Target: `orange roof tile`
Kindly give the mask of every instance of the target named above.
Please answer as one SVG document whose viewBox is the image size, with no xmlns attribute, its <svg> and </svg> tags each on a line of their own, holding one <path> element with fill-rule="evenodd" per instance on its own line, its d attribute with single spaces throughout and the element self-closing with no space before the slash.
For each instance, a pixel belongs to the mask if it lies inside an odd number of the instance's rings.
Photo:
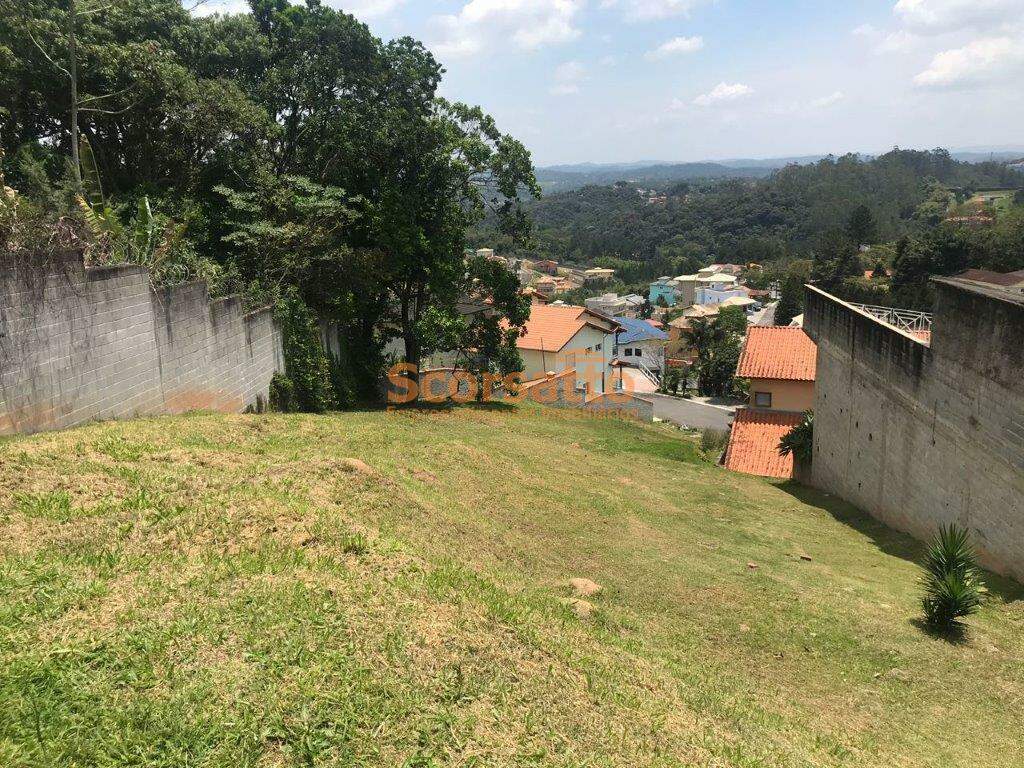
<svg viewBox="0 0 1024 768">
<path fill-rule="evenodd" d="M 781 439 L 803 420 L 803 415 L 798 413 L 780 412 L 746 408 L 740 408 L 736 413 L 726 454 L 725 467 L 733 471 L 773 478 L 792 478 L 794 471 L 794 461 L 792 456 L 783 457 L 779 455 L 778 446 Z"/>
<path fill-rule="evenodd" d="M 814 381 L 816 377 L 816 345 L 801 327 L 750 326 L 737 368 L 737 377 L 745 378 L 808 381 Z"/>
<path fill-rule="evenodd" d="M 564 348 L 581 329 L 588 325 L 605 329 L 612 333 L 617 326 L 615 322 L 583 307 L 544 305 L 531 306 L 531 315 L 523 333 L 517 341 L 517 348 L 528 350 L 545 350 L 551 352 L 557 352 Z"/>
</svg>

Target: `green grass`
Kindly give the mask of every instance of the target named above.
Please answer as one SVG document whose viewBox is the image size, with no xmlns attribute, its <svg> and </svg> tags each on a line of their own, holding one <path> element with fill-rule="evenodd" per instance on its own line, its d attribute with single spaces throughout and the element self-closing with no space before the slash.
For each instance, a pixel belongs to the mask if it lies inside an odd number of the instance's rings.
<svg viewBox="0 0 1024 768">
<path fill-rule="evenodd" d="M 524 406 L 328 416 L 190 416 L 93 427 L 0 442 L 0 765 L 7 766 L 642 766 L 960 766 L 1001 768 L 1013 762 L 1024 725 L 1024 593 L 1009 583 L 991 580 L 992 595 L 959 645 L 930 635 L 919 626 L 918 545 L 825 496 L 723 471 L 699 459 L 698 440 L 670 430 Z M 589 620 L 576 618 L 566 581 L 587 577 L 605 587 Z"/>
</svg>

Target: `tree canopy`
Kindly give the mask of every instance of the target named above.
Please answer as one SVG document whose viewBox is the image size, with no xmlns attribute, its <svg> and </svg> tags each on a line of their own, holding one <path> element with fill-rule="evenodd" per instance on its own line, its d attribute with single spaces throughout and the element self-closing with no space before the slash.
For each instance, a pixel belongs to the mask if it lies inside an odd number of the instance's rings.
<svg viewBox="0 0 1024 768">
<path fill-rule="evenodd" d="M 365 371 L 364 380 L 347 382 L 359 394 L 374 391 L 387 341 L 399 337 L 410 361 L 417 365 L 442 317 L 487 364 L 516 368 L 515 336 L 525 320 L 518 296 L 509 297 L 509 274 L 465 261 L 466 229 L 488 215 L 507 241 L 523 245 L 531 230 L 523 202 L 539 193 L 529 152 L 480 108 L 439 98 L 444 68 L 422 44 L 408 37 L 383 43 L 354 17 L 313 0 L 295 6 L 286 0 L 250 0 L 250 13 L 193 17 L 175 0 L 0 0 L 0 141 L 8 184 L 60 216 L 78 216 L 73 200 L 81 191 L 76 132 L 89 144 L 111 209 L 128 220 L 142 199 L 160 215 L 180 222 L 189 251 L 215 267 L 214 291 L 242 291 L 254 301 L 280 303 L 291 322 L 326 323 L 337 330 L 346 369 Z M 458 307 L 470 296 L 492 310 L 466 322 Z"/>
</svg>

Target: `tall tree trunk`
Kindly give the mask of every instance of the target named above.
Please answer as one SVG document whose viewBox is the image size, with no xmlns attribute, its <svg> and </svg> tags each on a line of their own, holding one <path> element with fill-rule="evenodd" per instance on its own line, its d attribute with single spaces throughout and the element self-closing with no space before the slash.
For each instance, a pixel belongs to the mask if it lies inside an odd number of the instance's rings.
<svg viewBox="0 0 1024 768">
<path fill-rule="evenodd" d="M 80 156 L 79 115 L 78 85 L 77 78 L 77 42 L 76 33 L 77 17 L 76 0 L 69 0 L 69 28 L 68 32 L 69 50 L 70 103 L 71 134 L 72 154 L 75 181 L 78 191 L 82 186 L 82 178 Z"/>
<path fill-rule="evenodd" d="M 410 289 L 406 289 L 403 293 L 401 311 L 402 334 L 405 347 L 405 361 L 414 367 L 409 377 L 419 385 L 420 379 L 421 351 L 420 342 L 416 330 L 416 310 L 414 306 L 415 300 Z"/>
</svg>

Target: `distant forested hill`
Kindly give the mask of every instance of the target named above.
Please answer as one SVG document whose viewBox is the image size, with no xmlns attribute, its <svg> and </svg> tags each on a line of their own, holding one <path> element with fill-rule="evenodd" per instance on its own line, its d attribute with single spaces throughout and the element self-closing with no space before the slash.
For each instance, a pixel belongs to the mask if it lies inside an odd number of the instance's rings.
<svg viewBox="0 0 1024 768">
<path fill-rule="evenodd" d="M 853 211 L 865 205 L 872 212 L 879 241 L 891 241 L 935 223 L 936 208 L 941 215 L 947 204 L 962 200 L 974 190 L 1024 186 L 1024 175 L 1000 162 L 969 163 L 957 161 L 945 150 L 925 151 L 895 150 L 872 160 L 852 155 L 778 169 L 763 178 L 680 181 L 664 187 L 668 201 L 653 204 L 631 183 L 591 186 L 546 197 L 532 205 L 537 237 L 534 251 L 563 261 L 589 263 L 601 258 L 650 263 L 650 272 L 671 268 L 673 262 L 686 255 L 712 256 L 722 261 L 769 261 L 787 254 L 804 254 L 815 238 L 831 229 L 844 229 Z M 494 240 L 485 229 L 475 232 L 475 241 Z"/>
<path fill-rule="evenodd" d="M 588 164 L 542 168 L 537 170 L 537 179 L 547 194 L 569 191 L 592 185 L 608 185 L 625 180 L 639 186 L 656 187 L 686 180 L 740 178 L 762 178 L 770 174 L 774 168 L 770 165 L 739 165 L 720 163 L 703 162 L 699 163 L 629 164 L 598 165 Z"/>
</svg>

